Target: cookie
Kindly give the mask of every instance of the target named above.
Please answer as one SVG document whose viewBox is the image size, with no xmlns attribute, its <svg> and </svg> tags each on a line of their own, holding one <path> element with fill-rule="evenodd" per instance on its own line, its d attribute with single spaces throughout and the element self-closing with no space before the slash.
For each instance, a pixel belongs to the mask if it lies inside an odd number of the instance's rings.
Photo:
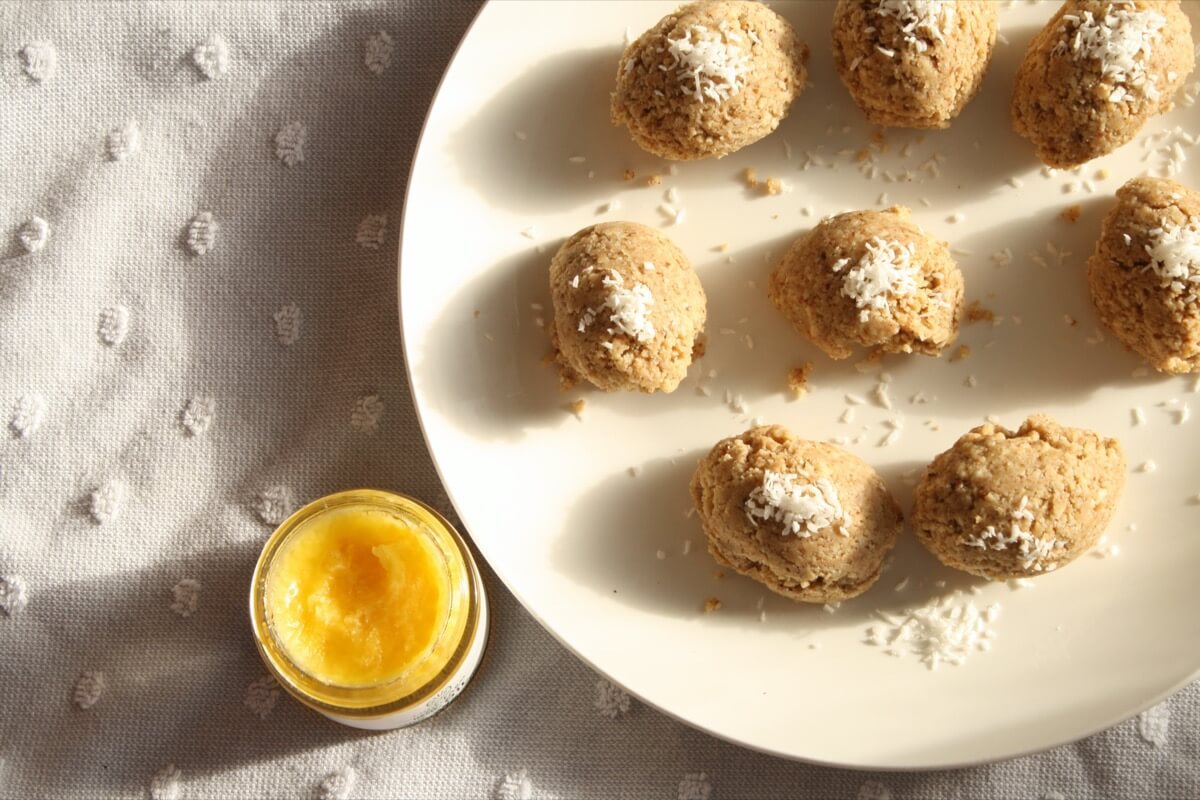
<svg viewBox="0 0 1200 800">
<path fill-rule="evenodd" d="M 937 240 L 911 221 L 908 208 L 895 207 L 882 211 L 854 211 L 827 218 L 792 244 L 771 276 L 768 293 L 773 303 L 801 334 L 834 359 L 848 358 L 859 347 L 891 353 L 921 353 L 936 356 L 956 338 L 963 311 L 964 280 L 945 243 Z"/>
<path fill-rule="evenodd" d="M 861 459 L 832 444 L 798 439 L 782 426 L 761 426 L 719 442 L 699 464 L 691 482 L 691 491 L 710 552 L 717 562 L 762 583 L 776 593 L 807 603 L 827 603 L 858 596 L 875 583 L 902 527 L 902 511 L 878 474 Z"/>
<path fill-rule="evenodd" d="M 1032 416 L 1015 432 L 989 423 L 967 432 L 929 465 L 915 491 L 911 522 L 913 533 L 924 546 L 947 566 L 993 580 L 1034 577 L 1063 567 L 1094 545 L 1110 522 L 1124 485 L 1126 464 L 1120 443 L 1090 431 L 1062 426 L 1047 416 Z"/>
<path fill-rule="evenodd" d="M 695 2 L 677 9 L 627 47 L 620 60 L 610 106 L 613 123 L 627 127 L 634 141 L 647 152 L 670 160 L 691 160 L 728 155 L 770 134 L 787 114 L 792 103 L 805 86 L 808 51 L 788 22 L 761 3 L 742 0 L 724 0 L 717 2 Z"/>
<path fill-rule="evenodd" d="M 1140 177 L 1130 180 L 1117 191 L 1117 205 L 1106 215 L 1097 245 L 1088 262 L 1088 280 L 1091 298 L 1101 320 L 1120 342 L 1146 360 L 1153 368 L 1172 375 L 1200 371 L 1200 193 L 1166 178 Z"/>
<path fill-rule="evenodd" d="M 904 0 L 839 0 L 833 16 L 833 58 L 838 74 L 857 105 L 872 124 L 911 128 L 946 128 L 978 92 L 992 56 L 997 30 L 997 4 L 989 0 L 959 0 L 955 2 L 915 3 Z"/>
<path fill-rule="evenodd" d="M 1071 168 L 1110 152 L 1132 140 L 1150 118 L 1172 108 L 1172 97 L 1183 84 L 1195 64 L 1190 22 L 1177 0 L 1067 0 L 1030 44 L 1017 75 L 1011 106 L 1014 130 L 1033 143 L 1039 158 L 1049 166 Z"/>
<path fill-rule="evenodd" d="M 633 390 L 650 393 L 674 391 L 685 376 L 695 351 L 702 346 L 706 312 L 706 296 L 687 256 L 667 237 L 653 228 L 630 222 L 610 222 L 587 227 L 570 237 L 555 254 L 550 265 L 550 284 L 554 313 L 551 335 L 566 386 L 581 378 L 606 391 Z"/>
</svg>

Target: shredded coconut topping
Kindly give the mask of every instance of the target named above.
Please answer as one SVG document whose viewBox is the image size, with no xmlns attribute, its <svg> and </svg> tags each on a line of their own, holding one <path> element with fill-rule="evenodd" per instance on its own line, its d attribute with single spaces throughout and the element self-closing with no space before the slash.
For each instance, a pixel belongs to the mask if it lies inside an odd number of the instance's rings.
<svg viewBox="0 0 1200 800">
<path fill-rule="evenodd" d="M 899 657 L 907 650 L 918 657 L 932 672 L 944 662 L 957 666 L 963 664 L 972 652 L 990 650 L 997 633 L 989 626 L 998 619 L 1001 611 L 999 604 L 994 604 L 981 611 L 970 599 L 962 599 L 961 593 L 955 592 L 907 612 L 900 618 L 879 611 L 875 612 L 888 627 L 872 626 L 866 633 L 866 644 L 886 646 L 885 653 Z"/>
<path fill-rule="evenodd" d="M 1102 78 L 1114 85 L 1108 99 L 1111 102 L 1132 102 L 1138 93 L 1151 100 L 1157 100 L 1159 93 L 1153 78 L 1147 74 L 1145 65 L 1150 59 L 1152 44 L 1160 39 L 1160 31 L 1167 24 L 1164 16 L 1149 8 L 1138 9 L 1131 1 L 1110 4 L 1102 18 L 1097 18 L 1091 11 L 1064 15 L 1065 24 L 1062 37 L 1055 47 L 1054 53 L 1070 52 L 1076 59 L 1096 59 L 1100 61 Z"/>
<path fill-rule="evenodd" d="M 783 523 L 783 535 L 793 534 L 801 538 L 807 538 L 839 523 L 842 535 L 847 535 L 846 528 L 852 521 L 841 505 L 836 489 L 828 479 L 820 478 L 811 483 L 799 483 L 797 475 L 766 470 L 763 475 L 762 483 L 751 492 L 744 505 L 747 514 L 755 525 L 760 520 Z"/>
<path fill-rule="evenodd" d="M 898 42 L 920 53 L 925 52 L 933 43 L 945 43 L 944 33 L 953 26 L 956 13 L 956 0 L 879 0 L 873 11 L 877 16 L 894 18 L 899 26 L 900 36 Z M 884 52 L 890 57 L 895 54 Z"/>
<path fill-rule="evenodd" d="M 602 312 L 610 311 L 608 318 L 612 325 L 608 330 L 609 334 L 620 333 L 629 336 L 640 342 L 648 342 L 656 336 L 656 330 L 650 318 L 651 309 L 654 304 L 654 298 L 648 287 L 637 281 L 630 287 L 626 287 L 622 275 L 614 270 L 610 270 L 602 279 L 602 285 L 609 290 L 604 304 L 598 309 L 585 309 L 580 318 L 578 329 L 581 333 L 586 330 Z"/>
<path fill-rule="evenodd" d="M 917 290 L 916 278 L 919 268 L 911 261 L 915 255 L 915 245 L 886 240 L 876 236 L 866 243 L 866 252 L 846 274 L 843 281 L 842 294 L 853 299 L 860 310 L 860 320 L 866 322 L 869 318 L 871 310 L 890 311 L 889 299 L 912 294 Z M 843 257 L 833 264 L 833 272 L 839 272 L 851 262 Z"/>
<path fill-rule="evenodd" d="M 1009 530 L 1007 534 L 990 525 L 978 534 L 961 538 L 961 543 L 967 546 L 983 550 L 1004 551 L 1014 544 L 1020 556 L 1022 569 L 1028 572 L 1050 572 L 1059 566 L 1051 560 L 1055 551 L 1064 548 L 1066 543 L 1054 537 L 1044 539 L 1033 535 L 1030 530 L 1034 521 L 1034 515 L 1028 508 L 1028 498 L 1023 496 L 1017 508 L 1010 515 Z"/>
<path fill-rule="evenodd" d="M 723 22 L 717 32 L 701 25 L 689 26 L 682 37 L 677 39 L 668 38 L 666 52 L 673 58 L 671 63 L 659 66 L 663 71 L 674 71 L 683 89 L 701 103 L 707 98 L 720 103 L 738 94 L 744 85 L 750 57 L 736 44 L 742 36 L 728 30 Z"/>
<path fill-rule="evenodd" d="M 1144 247 L 1150 258 L 1149 269 L 1159 277 L 1162 287 L 1184 296 L 1185 302 L 1193 302 L 1197 300 L 1196 288 L 1200 281 L 1200 219 L 1192 218 L 1183 226 L 1167 223 L 1150 231 L 1151 242 Z"/>
</svg>

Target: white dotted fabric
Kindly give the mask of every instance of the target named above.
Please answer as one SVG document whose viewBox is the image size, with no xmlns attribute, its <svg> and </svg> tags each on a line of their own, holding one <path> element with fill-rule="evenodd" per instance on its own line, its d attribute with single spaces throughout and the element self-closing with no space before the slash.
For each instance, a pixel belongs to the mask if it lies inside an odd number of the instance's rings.
<svg viewBox="0 0 1200 800">
<path fill-rule="evenodd" d="M 409 162 L 435 84 L 477 8 L 471 1 L 350 0 L 337 3 L 99 3 L 1 2 L 0 16 L 0 797 L 257 798 L 799 798 L 1192 798 L 1200 795 L 1200 693 L 1194 686 L 1144 715 L 1076 745 L 1002 764 L 947 773 L 866 774 L 800 765 L 741 750 L 669 720 L 588 670 L 544 633 L 488 574 L 496 616 L 492 645 L 480 678 L 448 711 L 411 730 L 372 736 L 337 726 L 292 702 L 265 673 L 249 634 L 246 595 L 251 568 L 269 528 L 305 500 L 348 487 L 373 486 L 407 491 L 451 512 L 422 444 L 404 379 L 395 300 L 397 230 Z"/>
</svg>

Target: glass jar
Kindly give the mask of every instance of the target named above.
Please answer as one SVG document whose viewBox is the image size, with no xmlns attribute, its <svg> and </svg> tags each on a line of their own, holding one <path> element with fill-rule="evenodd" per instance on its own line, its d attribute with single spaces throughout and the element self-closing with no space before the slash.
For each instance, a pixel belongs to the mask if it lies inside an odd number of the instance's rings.
<svg viewBox="0 0 1200 800">
<path fill-rule="evenodd" d="M 283 522 L 266 542 L 253 575 L 250 597 L 251 626 L 263 661 L 280 685 L 296 699 L 336 722 L 361 729 L 382 730 L 414 725 L 440 711 L 462 692 L 480 665 L 488 638 L 488 605 L 484 587 L 473 555 L 453 526 L 434 510 L 411 497 L 362 488 L 330 495 L 304 506 Z M 407 581 L 422 569 L 438 590 L 435 597 L 427 592 L 414 600 L 428 639 L 398 673 L 377 679 L 353 680 L 342 664 L 322 675 L 315 659 L 330 649 L 315 642 L 311 659 L 302 637 L 311 635 L 312 625 L 293 625 L 290 616 L 317 613 L 318 627 L 337 638 L 339 659 L 358 645 L 374 647 L 363 658 L 377 661 L 379 642 L 389 632 L 362 629 L 360 621 L 338 631 L 344 620 L 355 620 L 354 603 L 369 605 L 364 620 L 378 619 L 379 598 L 399 589 L 382 585 L 375 597 L 373 581 Z M 345 551 L 360 556 L 350 564 L 372 579 L 365 584 L 357 572 L 339 583 L 322 568 L 330 562 L 345 568 Z M 396 545 L 416 561 L 389 569 L 386 555 L 381 566 L 372 546 L 380 544 L 386 548 Z M 322 593 L 308 609 L 301 585 L 319 585 Z M 364 531 L 372 538 L 350 541 L 347 536 L 361 537 Z M 333 602 L 337 613 L 323 612 Z"/>
</svg>

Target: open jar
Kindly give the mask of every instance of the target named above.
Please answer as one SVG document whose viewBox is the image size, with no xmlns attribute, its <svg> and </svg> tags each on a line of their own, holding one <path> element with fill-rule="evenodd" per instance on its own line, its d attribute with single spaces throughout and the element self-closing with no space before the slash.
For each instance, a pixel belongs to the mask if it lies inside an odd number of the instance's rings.
<svg viewBox="0 0 1200 800">
<path fill-rule="evenodd" d="M 357 728 L 380 730 L 414 725 L 440 711 L 462 692 L 480 665 L 488 637 L 488 607 L 484 587 L 471 552 L 453 526 L 432 509 L 411 497 L 363 488 L 334 494 L 305 505 L 284 521 L 266 542 L 254 572 L 250 596 L 251 624 L 261 656 L 278 683 L 301 702 L 337 722 Z"/>
</svg>

